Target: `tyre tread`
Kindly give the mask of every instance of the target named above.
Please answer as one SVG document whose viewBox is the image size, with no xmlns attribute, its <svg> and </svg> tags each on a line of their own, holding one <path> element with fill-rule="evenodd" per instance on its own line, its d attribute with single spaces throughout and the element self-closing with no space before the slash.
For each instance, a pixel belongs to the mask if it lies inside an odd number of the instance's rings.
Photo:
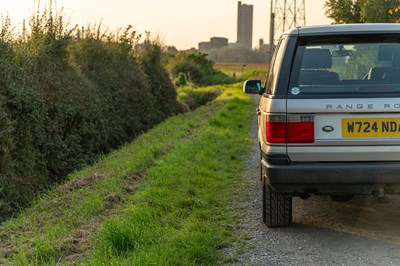
<svg viewBox="0 0 400 266">
<path fill-rule="evenodd" d="M 263 221 L 267 227 L 285 227 L 290 225 L 292 221 L 292 197 L 285 196 L 285 195 L 272 189 L 267 183 L 264 178 L 262 178 L 263 194 Z"/>
</svg>

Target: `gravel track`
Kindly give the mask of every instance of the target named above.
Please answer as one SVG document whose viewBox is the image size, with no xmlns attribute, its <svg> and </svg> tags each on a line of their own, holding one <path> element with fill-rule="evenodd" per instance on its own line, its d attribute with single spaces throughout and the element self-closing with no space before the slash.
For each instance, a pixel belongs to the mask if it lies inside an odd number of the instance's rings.
<svg viewBox="0 0 400 266">
<path fill-rule="evenodd" d="M 287 228 L 279 228 L 269 229 L 262 223 L 261 214 L 262 202 L 259 159 L 260 155 L 257 143 L 257 119 L 254 115 L 251 133 L 255 141 L 241 182 L 242 186 L 237 186 L 235 201 L 232 207 L 241 217 L 238 233 L 250 240 L 245 241 L 244 252 L 228 264 L 238 265 L 400 265 L 400 196 L 390 197 L 390 204 L 378 204 L 377 199 L 373 197 L 355 197 L 352 201 L 345 203 L 332 202 L 329 197 L 322 197 L 314 196 L 307 200 L 293 198 L 293 225 Z M 232 254 L 244 248 L 239 246 L 226 252 Z M 255 109 L 258 105 L 258 96 L 254 96 Z"/>
</svg>

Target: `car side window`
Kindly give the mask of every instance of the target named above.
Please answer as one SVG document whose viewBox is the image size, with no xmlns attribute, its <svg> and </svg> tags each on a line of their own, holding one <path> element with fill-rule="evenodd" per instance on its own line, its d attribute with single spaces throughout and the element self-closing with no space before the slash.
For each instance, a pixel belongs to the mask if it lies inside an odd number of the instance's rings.
<svg viewBox="0 0 400 266">
<path fill-rule="evenodd" d="M 270 69 L 267 80 L 266 87 L 266 93 L 270 95 L 274 95 L 275 94 L 276 86 L 280 71 L 287 44 L 287 39 L 285 38 L 280 40 L 276 48 L 275 49 L 274 55 L 271 61 Z"/>
</svg>

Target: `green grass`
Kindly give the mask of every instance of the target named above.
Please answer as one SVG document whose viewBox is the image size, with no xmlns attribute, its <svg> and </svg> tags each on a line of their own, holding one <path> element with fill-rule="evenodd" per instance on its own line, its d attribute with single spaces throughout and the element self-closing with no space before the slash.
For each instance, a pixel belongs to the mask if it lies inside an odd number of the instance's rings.
<svg viewBox="0 0 400 266">
<path fill-rule="evenodd" d="M 214 85 L 206 87 L 198 87 L 194 88 L 193 86 L 190 85 L 181 87 L 177 88 L 178 96 L 178 100 L 184 105 L 187 110 L 193 110 L 207 103 L 213 101 L 217 97 L 223 93 L 223 90 Z"/>
<path fill-rule="evenodd" d="M 34 202 L 32 206 L 19 216 L 2 224 L 0 228 L 0 264 L 45 265 L 82 263 L 89 265 L 188 265 L 198 264 L 211 265 L 223 261 L 221 249 L 235 240 L 233 232 L 234 218 L 228 209 L 235 183 L 239 180 L 244 166 L 244 158 L 252 141 L 248 135 L 253 107 L 250 97 L 241 93 L 240 84 L 220 87 L 222 94 L 212 102 L 191 112 L 171 118 L 138 138 L 134 142 L 103 158 L 95 165 L 73 174 L 65 184 L 53 189 Z"/>
</svg>

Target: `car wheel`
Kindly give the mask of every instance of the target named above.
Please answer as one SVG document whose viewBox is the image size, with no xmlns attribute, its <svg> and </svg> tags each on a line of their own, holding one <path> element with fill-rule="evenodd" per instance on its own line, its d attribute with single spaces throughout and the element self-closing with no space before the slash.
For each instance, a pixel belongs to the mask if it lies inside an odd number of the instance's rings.
<svg viewBox="0 0 400 266">
<path fill-rule="evenodd" d="M 292 197 L 285 196 L 285 195 L 272 189 L 267 183 L 264 176 L 262 177 L 263 201 L 263 221 L 267 227 L 282 227 L 289 226 L 292 221 Z"/>
</svg>

